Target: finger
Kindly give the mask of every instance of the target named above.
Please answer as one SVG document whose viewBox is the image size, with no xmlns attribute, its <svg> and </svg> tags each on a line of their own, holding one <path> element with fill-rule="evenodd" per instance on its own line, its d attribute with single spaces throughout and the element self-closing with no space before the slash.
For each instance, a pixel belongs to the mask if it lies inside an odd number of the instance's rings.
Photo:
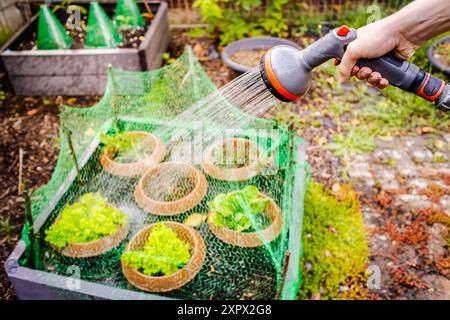
<svg viewBox="0 0 450 320">
<path fill-rule="evenodd" d="M 352 69 L 351 74 L 351 76 L 355 76 L 360 69 L 359 67 L 355 65 Z"/>
<path fill-rule="evenodd" d="M 389 85 L 389 81 L 387 79 L 383 78 L 380 81 L 378 86 L 376 86 L 380 89 L 383 89 L 387 87 Z"/>
<path fill-rule="evenodd" d="M 366 80 L 371 75 L 372 71 L 369 67 L 363 67 L 362 66 L 356 75 L 358 79 L 362 80 Z"/>
<path fill-rule="evenodd" d="M 357 61 L 360 56 L 358 49 L 356 49 L 356 45 L 355 42 L 351 42 L 348 46 L 342 58 L 341 62 L 339 66 L 340 74 L 339 81 L 342 83 L 347 81 L 350 77 L 352 69 L 355 65 Z"/>
<path fill-rule="evenodd" d="M 378 86 L 379 83 L 382 78 L 381 74 L 378 72 L 372 72 L 368 78 L 367 80 L 371 85 Z"/>
</svg>

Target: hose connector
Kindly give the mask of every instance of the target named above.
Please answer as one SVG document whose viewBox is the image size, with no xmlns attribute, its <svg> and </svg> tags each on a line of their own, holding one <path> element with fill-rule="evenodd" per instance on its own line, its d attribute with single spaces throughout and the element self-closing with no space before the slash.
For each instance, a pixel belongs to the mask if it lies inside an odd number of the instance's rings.
<svg viewBox="0 0 450 320">
<path fill-rule="evenodd" d="M 450 84 L 447 84 L 444 88 L 442 93 L 440 96 L 436 101 L 436 107 L 441 110 L 446 112 L 450 110 Z"/>
</svg>

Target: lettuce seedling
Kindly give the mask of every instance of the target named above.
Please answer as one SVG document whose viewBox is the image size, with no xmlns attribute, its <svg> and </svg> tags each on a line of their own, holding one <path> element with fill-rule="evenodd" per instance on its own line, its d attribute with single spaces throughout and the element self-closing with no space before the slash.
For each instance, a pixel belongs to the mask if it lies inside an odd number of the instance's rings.
<svg viewBox="0 0 450 320">
<path fill-rule="evenodd" d="M 106 150 L 110 153 L 110 155 L 113 159 L 122 163 L 127 163 L 134 162 L 152 153 L 153 151 L 152 144 L 144 142 L 144 138 L 139 138 L 132 136 L 126 132 L 122 132 L 112 136 L 103 133 L 99 136 L 101 141 L 105 146 Z"/>
<path fill-rule="evenodd" d="M 143 249 L 140 251 L 132 251 L 124 253 L 122 257 L 123 262 L 134 269 L 146 275 L 153 276 L 160 276 L 169 275 L 174 273 L 186 265 L 191 257 L 191 244 L 179 238 L 176 232 L 169 227 L 162 223 L 157 223 L 151 230 Z"/>
<path fill-rule="evenodd" d="M 243 189 L 231 192 L 227 194 L 218 194 L 213 200 L 208 203 L 208 205 L 212 213 L 209 220 L 217 227 L 226 227 L 237 232 L 249 231 L 249 229 L 261 229 L 263 223 L 260 223 L 261 217 L 268 204 L 270 203 L 270 199 L 266 198 L 261 198 L 259 190 L 254 186 L 248 186 Z"/>
<path fill-rule="evenodd" d="M 82 196 L 72 205 L 66 205 L 61 214 L 59 219 L 45 231 L 46 236 L 45 240 L 57 248 L 63 248 L 69 244 L 76 243 L 82 243 L 91 242 L 116 233 L 118 230 L 119 226 L 125 226 L 128 222 L 128 218 L 126 214 L 108 204 L 106 200 L 98 193 L 87 193 Z"/>
</svg>

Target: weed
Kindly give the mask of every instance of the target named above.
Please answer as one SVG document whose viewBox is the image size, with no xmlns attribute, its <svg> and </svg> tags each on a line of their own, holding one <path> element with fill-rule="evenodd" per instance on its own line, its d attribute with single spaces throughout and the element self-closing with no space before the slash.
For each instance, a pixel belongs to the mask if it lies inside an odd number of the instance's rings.
<svg viewBox="0 0 450 320">
<path fill-rule="evenodd" d="M 13 240 L 16 232 L 20 226 L 19 224 L 12 224 L 9 216 L 7 218 L 0 220 L 0 241 L 3 242 L 3 240 L 9 243 Z"/>
<path fill-rule="evenodd" d="M 372 152 L 375 148 L 375 144 L 374 139 L 378 132 L 375 128 L 370 128 L 366 125 L 362 126 L 355 127 L 351 126 L 346 126 L 345 131 L 340 133 L 336 133 L 332 135 L 333 142 L 326 145 L 325 148 L 332 150 L 337 157 L 344 157 L 350 154 L 358 154 Z"/>
</svg>

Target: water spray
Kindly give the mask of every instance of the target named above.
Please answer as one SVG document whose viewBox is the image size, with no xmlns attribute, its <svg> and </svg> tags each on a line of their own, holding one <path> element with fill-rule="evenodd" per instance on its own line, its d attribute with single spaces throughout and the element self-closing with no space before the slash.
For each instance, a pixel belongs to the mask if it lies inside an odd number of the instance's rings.
<svg viewBox="0 0 450 320">
<path fill-rule="evenodd" d="M 262 56 L 259 66 L 261 77 L 269 91 L 277 98 L 282 101 L 288 102 L 300 99 L 308 90 L 311 78 L 311 70 L 329 60 L 334 58 L 337 66 L 340 62 L 348 44 L 357 38 L 357 30 L 344 26 L 335 29 L 303 50 L 284 45 L 276 46 L 269 50 Z M 356 65 L 360 67 L 368 67 L 379 73 L 393 85 L 405 91 L 413 93 L 435 104 L 441 110 L 446 111 L 450 110 L 450 85 L 424 71 L 414 64 L 399 59 L 390 53 L 379 58 L 373 59 L 359 59 Z"/>
</svg>

